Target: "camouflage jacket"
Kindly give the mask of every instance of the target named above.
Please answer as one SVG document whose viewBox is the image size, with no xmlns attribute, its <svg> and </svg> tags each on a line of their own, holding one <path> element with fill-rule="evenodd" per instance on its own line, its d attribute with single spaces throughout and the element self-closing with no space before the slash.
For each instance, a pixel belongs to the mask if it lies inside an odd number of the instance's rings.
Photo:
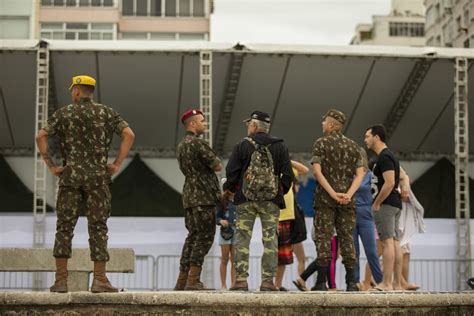
<svg viewBox="0 0 474 316">
<path fill-rule="evenodd" d="M 178 145 L 177 150 L 177 156 L 180 169 L 185 176 L 185 180 L 182 197 L 183 201 L 183 207 L 186 208 L 209 205 L 215 205 L 219 202 L 220 194 L 219 181 L 213 169 L 222 162 L 206 141 L 191 132 L 186 132 L 185 136 Z"/>
<path fill-rule="evenodd" d="M 337 192 L 345 193 L 349 189 L 356 174 L 356 169 L 363 166 L 358 144 L 345 136 L 340 132 L 333 132 L 316 140 L 313 147 L 311 164 L 317 163 L 321 165 L 322 172 L 333 189 Z M 322 186 L 318 185 L 315 192 L 314 202 L 315 207 L 321 205 L 337 206 L 337 202 L 331 198 Z M 351 204 L 354 205 L 354 198 Z"/>
<path fill-rule="evenodd" d="M 107 171 L 107 167 L 108 153 L 113 136 L 113 133 L 120 135 L 123 129 L 128 127 L 128 123 L 124 121 L 118 113 L 108 106 L 96 103 L 90 99 L 81 99 L 78 103 L 65 106 L 58 110 L 50 116 L 44 129 L 49 136 L 57 136 L 59 140 L 63 161 L 64 170 L 60 177 L 59 185 L 64 186 L 97 186 L 111 183 L 111 178 Z"/>
</svg>

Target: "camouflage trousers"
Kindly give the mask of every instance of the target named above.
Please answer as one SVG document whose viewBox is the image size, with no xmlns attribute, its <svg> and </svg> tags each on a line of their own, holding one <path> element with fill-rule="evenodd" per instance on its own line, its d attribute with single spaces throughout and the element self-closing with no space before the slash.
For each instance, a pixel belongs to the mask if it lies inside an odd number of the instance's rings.
<svg viewBox="0 0 474 316">
<path fill-rule="evenodd" d="M 277 205 L 269 201 L 256 202 L 255 200 L 237 205 L 236 212 L 235 250 L 234 260 L 234 264 L 236 271 L 236 281 L 243 281 L 248 278 L 249 262 L 249 248 L 253 229 L 256 217 L 259 216 L 262 224 L 262 238 L 264 249 L 261 265 L 262 277 L 262 281 L 272 281 L 276 272 L 278 257 L 278 240 L 277 236 L 279 216 L 280 211 Z"/>
<path fill-rule="evenodd" d="M 342 263 L 344 264 L 346 268 L 354 268 L 356 261 L 354 248 L 353 233 L 356 218 L 354 207 L 348 205 L 333 207 L 324 205 L 320 205 L 316 211 L 314 221 L 317 257 L 316 262 L 318 266 L 329 266 L 331 259 L 331 239 L 334 232 L 334 227 L 336 230 L 340 252 L 343 259 Z"/>
<path fill-rule="evenodd" d="M 185 240 L 182 251 L 180 262 L 180 271 L 188 271 L 191 266 L 203 266 L 204 259 L 212 246 L 214 239 L 216 227 L 215 216 L 215 206 L 199 206 L 185 209 L 185 226 L 188 231 L 188 234 Z"/>
<path fill-rule="evenodd" d="M 92 261 L 109 261 L 109 255 L 107 249 L 108 231 L 107 224 L 107 220 L 110 215 L 111 207 L 111 193 L 108 185 L 92 187 L 76 187 L 60 186 L 57 201 L 57 213 L 56 234 L 53 255 L 57 258 L 71 258 L 71 251 L 72 239 L 74 235 L 74 231 L 81 209 L 84 209 L 88 221 L 89 243 Z"/>
</svg>

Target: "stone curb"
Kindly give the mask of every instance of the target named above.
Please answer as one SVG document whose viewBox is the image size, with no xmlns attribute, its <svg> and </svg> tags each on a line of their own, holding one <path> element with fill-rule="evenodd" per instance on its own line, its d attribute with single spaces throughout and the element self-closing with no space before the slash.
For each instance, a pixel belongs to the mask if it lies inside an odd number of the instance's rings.
<svg viewBox="0 0 474 316">
<path fill-rule="evenodd" d="M 96 304 L 102 306 L 106 305 L 177 306 L 191 306 L 210 307 L 220 305 L 248 308 L 252 306 L 265 307 L 280 307 L 303 306 L 307 308 L 313 307 L 369 307 L 373 308 L 382 307 L 427 307 L 472 306 L 474 311 L 474 291 L 450 293 L 409 292 L 397 293 L 307 293 L 296 292 L 284 293 L 261 293 L 257 292 L 241 293 L 208 291 L 204 292 L 168 292 L 164 291 L 150 292 L 132 292 L 96 294 L 85 292 L 72 292 L 63 294 L 44 292 L 0 292 L 0 305 L 9 306 L 69 305 Z"/>
</svg>

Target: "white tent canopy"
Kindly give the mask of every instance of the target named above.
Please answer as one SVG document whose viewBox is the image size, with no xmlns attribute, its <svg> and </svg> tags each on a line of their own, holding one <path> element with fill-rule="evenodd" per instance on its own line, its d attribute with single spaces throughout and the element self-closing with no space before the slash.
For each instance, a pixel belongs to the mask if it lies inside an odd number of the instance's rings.
<svg viewBox="0 0 474 316">
<path fill-rule="evenodd" d="M 361 142 L 365 128 L 375 123 L 392 122 L 394 126 L 389 143 L 391 148 L 401 154 L 426 153 L 452 154 L 454 150 L 453 122 L 454 61 L 456 57 L 468 57 L 471 67 L 474 60 L 474 50 L 462 49 L 351 46 L 345 47 L 313 46 L 236 45 L 208 43 L 169 43 L 142 41 L 97 42 L 93 41 L 51 41 L 49 45 L 50 55 L 50 108 L 54 109 L 71 102 L 68 88 L 72 75 L 88 74 L 98 79 L 95 99 L 118 110 L 131 125 L 137 135 L 135 147 L 151 149 L 158 156 L 171 156 L 183 132 L 178 118 L 185 109 L 199 105 L 199 51 L 204 50 L 213 52 L 213 114 L 214 136 L 221 132 L 226 136 L 218 149 L 227 153 L 246 131 L 240 122 L 254 109 L 266 110 L 273 118 L 272 133 L 284 138 L 291 152 L 309 152 L 315 138 L 321 136 L 320 119 L 328 108 L 338 108 L 348 116 L 346 135 Z M 36 41 L 0 41 L 0 149 L 33 148 L 35 123 Z M 229 95 L 233 99 L 228 123 L 221 121 L 220 116 Z M 229 83 L 235 73 L 239 75 L 236 91 L 229 92 Z M 233 57 L 243 53 L 241 66 L 236 70 L 232 65 Z M 474 148 L 474 137 L 470 137 L 470 148 Z M 470 80 L 470 88 L 474 92 L 474 80 Z M 468 101 L 474 104 L 474 93 Z M 474 75 L 474 69 L 470 68 L 470 76 Z M 425 66 L 425 71 L 420 71 L 420 65 Z"/>
</svg>

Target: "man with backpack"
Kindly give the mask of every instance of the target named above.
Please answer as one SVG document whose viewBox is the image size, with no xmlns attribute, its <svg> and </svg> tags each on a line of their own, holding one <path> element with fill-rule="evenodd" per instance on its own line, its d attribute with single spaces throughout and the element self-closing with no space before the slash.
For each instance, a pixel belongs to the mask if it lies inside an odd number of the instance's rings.
<svg viewBox="0 0 474 316">
<path fill-rule="evenodd" d="M 273 282 L 277 265 L 278 242 L 277 237 L 278 222 L 280 210 L 285 208 L 283 196 L 291 187 L 293 176 L 288 150 L 282 139 L 269 135 L 270 123 L 270 118 L 268 114 L 260 111 L 254 111 L 248 119 L 244 120 L 247 126 L 247 137 L 243 138 L 234 148 L 226 168 L 227 181 L 224 185 L 224 198 L 234 194 L 234 202 L 237 207 L 236 213 L 237 217 L 235 243 L 236 250 L 234 258 L 236 273 L 236 282 L 230 290 L 248 291 L 249 248 L 255 219 L 259 215 L 262 225 L 264 252 L 262 259 L 262 282 L 259 291 L 278 291 Z"/>
</svg>

